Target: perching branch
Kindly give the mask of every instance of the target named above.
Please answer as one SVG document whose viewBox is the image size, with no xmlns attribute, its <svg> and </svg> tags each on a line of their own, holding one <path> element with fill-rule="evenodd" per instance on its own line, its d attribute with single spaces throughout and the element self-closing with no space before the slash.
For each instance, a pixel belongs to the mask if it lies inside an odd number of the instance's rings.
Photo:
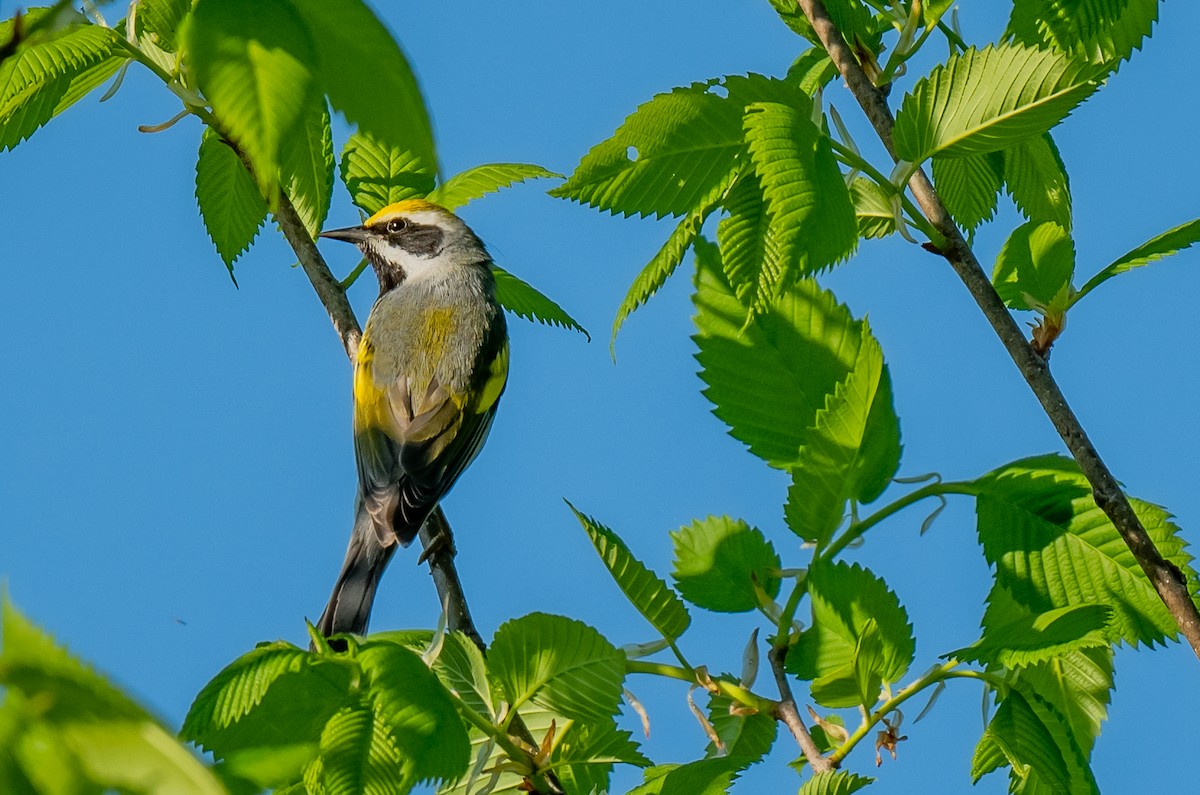
<svg viewBox="0 0 1200 795">
<path fill-rule="evenodd" d="M 816 745 L 801 718 L 790 685 L 784 665 L 787 653 L 787 646 L 773 646 L 769 652 L 768 657 L 780 694 L 780 700 L 776 710 L 777 716 L 790 730 L 812 768 L 815 774 L 830 772 L 839 767 L 835 761 L 823 755 Z"/>
<path fill-rule="evenodd" d="M 1046 358 L 1035 352 L 1000 298 L 972 250 L 948 212 L 923 169 L 917 168 L 907 184 L 923 214 L 941 237 L 936 250 L 949 262 L 988 320 L 1091 485 L 1096 505 L 1109 517 L 1167 607 L 1196 655 L 1200 658 L 1200 614 L 1189 593 L 1183 573 L 1157 550 L 1116 480 L 1099 455 L 1050 372 Z M 820 0 L 796 0 L 893 160 L 893 117 L 883 94 L 873 85 Z"/>
</svg>

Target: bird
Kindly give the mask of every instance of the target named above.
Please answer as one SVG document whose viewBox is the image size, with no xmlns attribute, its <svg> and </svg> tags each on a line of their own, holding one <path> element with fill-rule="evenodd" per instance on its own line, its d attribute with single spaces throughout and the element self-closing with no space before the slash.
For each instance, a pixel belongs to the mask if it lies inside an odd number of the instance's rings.
<svg viewBox="0 0 1200 795">
<path fill-rule="evenodd" d="M 358 481 L 354 523 L 345 561 L 317 627 L 325 637 L 341 633 L 365 635 L 379 579 L 397 548 L 409 546 L 427 518 L 479 452 L 490 431 L 508 376 L 509 346 L 504 312 L 497 301 L 492 258 L 480 238 L 454 213 L 437 204 L 421 199 L 409 199 L 385 206 L 360 225 L 320 232 L 320 237 L 354 243 L 378 276 L 379 294 L 371 310 L 358 347 L 353 377 L 353 432 Z"/>
</svg>

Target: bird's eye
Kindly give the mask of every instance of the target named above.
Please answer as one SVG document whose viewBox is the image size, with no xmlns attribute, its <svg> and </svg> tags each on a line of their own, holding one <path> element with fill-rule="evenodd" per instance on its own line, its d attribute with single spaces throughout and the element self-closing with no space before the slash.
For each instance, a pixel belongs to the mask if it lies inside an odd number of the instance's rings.
<svg viewBox="0 0 1200 795">
<path fill-rule="evenodd" d="M 397 234 L 404 231 L 408 225 L 407 219 L 397 218 L 387 222 L 386 227 L 387 232 L 391 234 Z"/>
</svg>

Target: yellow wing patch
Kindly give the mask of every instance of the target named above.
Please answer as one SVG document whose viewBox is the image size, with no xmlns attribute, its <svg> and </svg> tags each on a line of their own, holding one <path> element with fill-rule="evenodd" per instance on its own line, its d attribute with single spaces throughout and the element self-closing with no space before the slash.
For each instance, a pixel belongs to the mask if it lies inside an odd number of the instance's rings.
<svg viewBox="0 0 1200 795">
<path fill-rule="evenodd" d="M 370 217 L 363 225 L 370 226 L 395 216 L 403 216 L 413 213 L 425 211 L 439 212 L 445 214 L 450 214 L 448 210 L 437 204 L 421 199 L 407 199 L 386 206 Z"/>
<path fill-rule="evenodd" d="M 500 349 L 489 365 L 489 374 L 474 402 L 472 409 L 475 413 L 483 413 L 489 410 L 497 401 L 505 388 L 509 365 L 509 341 L 505 339 Z"/>
<path fill-rule="evenodd" d="M 354 426 L 356 430 L 371 428 L 386 429 L 391 414 L 385 390 L 381 388 L 374 378 L 373 371 L 374 350 L 369 340 L 364 336 L 359 345 L 353 383 L 354 413 Z"/>
</svg>

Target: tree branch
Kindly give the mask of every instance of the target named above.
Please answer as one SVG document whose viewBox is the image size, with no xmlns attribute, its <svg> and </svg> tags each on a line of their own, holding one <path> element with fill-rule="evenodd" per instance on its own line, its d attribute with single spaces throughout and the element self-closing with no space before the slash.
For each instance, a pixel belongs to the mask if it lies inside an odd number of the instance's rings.
<svg viewBox="0 0 1200 795">
<path fill-rule="evenodd" d="M 780 700 L 776 710 L 777 716 L 790 730 L 815 774 L 834 771 L 838 765 L 832 760 L 824 756 L 815 744 L 800 715 L 787 676 L 784 665 L 787 653 L 787 646 L 773 646 L 769 652 L 768 657 L 780 694 Z"/>
<path fill-rule="evenodd" d="M 1096 505 L 1109 517 L 1179 626 L 1196 655 L 1200 658 L 1200 614 L 1188 591 L 1186 579 L 1178 567 L 1163 558 L 1132 509 L 1128 499 L 1094 447 L 1049 370 L 1047 359 L 1034 351 L 995 290 L 970 247 L 949 214 L 923 169 L 917 168 L 908 184 L 915 200 L 942 240 L 939 253 L 949 262 L 990 323 L 1092 487 Z M 895 122 L 883 94 L 870 81 L 820 0 L 796 0 L 893 160 L 895 156 L 892 133 Z"/>
</svg>

